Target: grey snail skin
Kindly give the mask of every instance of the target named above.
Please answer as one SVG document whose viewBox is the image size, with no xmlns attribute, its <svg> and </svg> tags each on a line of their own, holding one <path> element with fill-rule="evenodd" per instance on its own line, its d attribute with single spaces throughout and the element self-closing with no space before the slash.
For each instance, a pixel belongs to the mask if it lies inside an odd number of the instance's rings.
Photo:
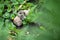
<svg viewBox="0 0 60 40">
<path fill-rule="evenodd" d="M 29 10 L 21 10 L 16 14 L 18 15 L 14 18 L 13 23 L 15 24 L 17 28 L 20 28 L 22 25 L 22 20 L 24 20 L 28 14 L 29 12 Z"/>
</svg>

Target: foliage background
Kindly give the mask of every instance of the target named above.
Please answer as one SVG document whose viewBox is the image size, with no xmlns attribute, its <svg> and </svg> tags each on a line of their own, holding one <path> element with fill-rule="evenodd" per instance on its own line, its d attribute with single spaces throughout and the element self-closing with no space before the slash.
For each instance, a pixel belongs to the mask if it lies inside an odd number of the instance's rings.
<svg viewBox="0 0 60 40">
<path fill-rule="evenodd" d="M 20 4 L 23 4 L 24 0 L 0 0 L 0 40 L 7 40 L 11 39 L 12 40 L 60 40 L 60 17 L 59 19 L 60 15 L 60 1 L 58 0 L 36 0 L 38 1 L 35 0 L 36 2 L 33 1 L 31 2 L 34 6 L 30 8 L 30 6 L 28 5 L 31 10 L 30 13 L 30 15 L 25 19 L 29 21 L 35 22 L 42 25 L 43 26 L 34 25 L 36 26 L 32 25 L 34 26 L 28 25 L 29 24 L 25 22 L 27 24 L 27 25 L 23 25 L 25 26 L 21 29 L 15 29 L 15 25 L 13 25 L 12 21 L 11 23 L 11 18 L 13 20 L 16 15 L 17 12 L 16 12 L 18 9 Z M 9 34 L 10 30 L 12 30 L 16 32 L 17 34 L 14 36 Z M 25 9 L 26 9 L 26 7 L 28 6 L 23 5 L 23 9 Z M 27 36 L 26 32 L 30 32 L 29 33 Z M 27 2 L 26 4 L 28 4 Z M 29 1 L 30 0 L 28 0 L 28 1 Z M 25 8 L 24 7 L 25 6 Z M 23 23 L 24 23 L 24 22 L 23 22 Z"/>
</svg>

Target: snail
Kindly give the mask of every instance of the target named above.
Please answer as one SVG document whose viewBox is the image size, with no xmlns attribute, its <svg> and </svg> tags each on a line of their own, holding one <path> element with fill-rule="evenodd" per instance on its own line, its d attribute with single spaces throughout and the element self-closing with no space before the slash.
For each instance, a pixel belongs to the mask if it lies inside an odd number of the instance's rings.
<svg viewBox="0 0 60 40">
<path fill-rule="evenodd" d="M 21 10 L 16 14 L 18 15 L 14 18 L 13 23 L 15 24 L 17 28 L 20 28 L 22 25 L 22 20 L 24 20 L 28 14 L 29 12 L 29 10 Z"/>
</svg>

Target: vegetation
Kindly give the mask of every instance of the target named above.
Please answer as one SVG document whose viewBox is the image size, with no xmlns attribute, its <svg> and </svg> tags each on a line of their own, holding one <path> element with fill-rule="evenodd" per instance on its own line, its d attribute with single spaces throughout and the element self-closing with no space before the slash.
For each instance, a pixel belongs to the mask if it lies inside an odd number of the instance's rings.
<svg viewBox="0 0 60 40">
<path fill-rule="evenodd" d="M 60 15 L 60 0 L 0 0 L 0 40 L 60 40 L 60 17 L 59 19 Z M 28 10 L 26 9 L 30 9 L 29 15 L 26 17 L 27 18 L 23 20 L 23 27 L 20 29 L 16 29 L 16 27 L 13 23 L 12 21 L 16 16 L 18 11 L 21 10 Z"/>
</svg>

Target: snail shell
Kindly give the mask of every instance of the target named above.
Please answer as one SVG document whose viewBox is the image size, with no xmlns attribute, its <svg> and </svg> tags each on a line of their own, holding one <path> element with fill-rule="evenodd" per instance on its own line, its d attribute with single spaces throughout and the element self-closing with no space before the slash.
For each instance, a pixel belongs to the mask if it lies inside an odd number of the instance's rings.
<svg viewBox="0 0 60 40">
<path fill-rule="evenodd" d="M 22 25 L 22 20 L 17 16 L 16 16 L 13 21 L 15 25 L 20 26 Z"/>
</svg>

